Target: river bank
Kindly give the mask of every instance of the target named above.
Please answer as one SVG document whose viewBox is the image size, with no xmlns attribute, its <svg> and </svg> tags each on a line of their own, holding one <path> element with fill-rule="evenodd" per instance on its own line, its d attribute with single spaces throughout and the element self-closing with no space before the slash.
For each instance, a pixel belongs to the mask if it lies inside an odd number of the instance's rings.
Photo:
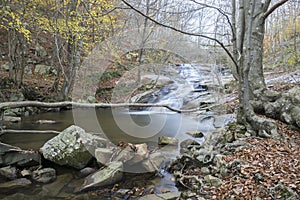
<svg viewBox="0 0 300 200">
<path fill-rule="evenodd" d="M 144 196 L 150 195 L 150 199 L 156 198 L 171 199 L 178 198 L 185 199 L 189 198 L 194 199 L 199 199 L 203 198 L 210 199 L 239 198 L 243 198 L 270 199 L 274 198 L 297 199 L 299 195 L 299 165 L 297 164 L 299 160 L 299 132 L 278 121 L 280 138 L 275 139 L 258 137 L 250 132 L 245 132 L 244 127 L 234 124 L 224 128 L 220 128 L 205 137 L 204 143 L 199 144 L 193 140 L 188 140 L 180 144 L 182 156 L 169 168 L 164 168 L 176 176 L 168 176 L 168 180 L 172 183 L 174 189 L 176 182 L 180 192 L 174 191 L 167 188 L 159 191 L 155 191 L 155 187 L 150 188 L 146 185 L 152 180 L 156 180 L 160 174 L 152 173 L 140 176 L 134 176 L 127 174 L 124 179 L 133 178 L 129 180 L 150 180 L 145 182 L 131 185 L 125 182 L 119 182 L 111 186 L 76 196 L 59 196 L 62 198 L 84 198 L 95 199 L 101 197 L 109 199 L 113 198 L 134 199 L 138 199 Z M 234 88 L 226 88 L 232 92 L 227 99 L 227 104 L 229 108 L 226 112 L 234 112 L 236 109 L 236 96 Z M 276 81 L 270 86 L 282 90 L 290 89 L 290 85 L 295 84 L 289 82 L 284 86 Z M 32 194 L 15 194 L 10 197 L 7 195 L 3 196 L 8 199 L 16 199 L 34 197 Z M 159 193 L 165 193 L 171 195 L 168 197 L 159 197 Z M 40 190 L 47 190 L 48 188 L 41 185 Z M 65 180 L 66 176 L 61 176 L 58 180 Z M 152 185 L 157 185 L 156 181 Z"/>
</svg>

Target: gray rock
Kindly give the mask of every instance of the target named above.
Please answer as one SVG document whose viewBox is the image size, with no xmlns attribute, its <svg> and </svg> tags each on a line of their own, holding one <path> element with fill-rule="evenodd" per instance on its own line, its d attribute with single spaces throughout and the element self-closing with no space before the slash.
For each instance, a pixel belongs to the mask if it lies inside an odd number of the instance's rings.
<svg viewBox="0 0 300 200">
<path fill-rule="evenodd" d="M 31 181 L 25 178 L 23 178 L 14 180 L 8 182 L 0 183 L 0 189 L 2 190 L 6 190 L 6 191 L 10 190 L 14 190 L 18 188 L 22 188 L 30 185 L 33 183 Z"/>
<path fill-rule="evenodd" d="M 95 157 L 95 150 L 98 148 L 106 148 L 110 146 L 114 146 L 111 142 L 104 138 L 105 137 L 101 134 L 93 133 L 81 132 L 80 135 L 81 140 L 85 147 L 90 153 L 92 155 Z"/>
<path fill-rule="evenodd" d="M 47 56 L 47 52 L 45 48 L 39 44 L 37 44 L 35 48 L 36 54 L 36 56 L 41 57 L 46 57 Z"/>
<path fill-rule="evenodd" d="M 51 66 L 39 64 L 35 66 L 35 68 L 34 72 L 40 74 L 44 75 L 45 74 L 50 74 L 51 70 Z"/>
<path fill-rule="evenodd" d="M 24 95 L 22 94 L 24 93 L 18 92 L 14 93 L 11 93 L 9 97 L 9 101 L 24 101 L 25 99 Z"/>
<path fill-rule="evenodd" d="M 32 176 L 32 172 L 30 170 L 24 169 L 20 172 L 22 177 L 31 177 Z"/>
<path fill-rule="evenodd" d="M 12 180 L 17 178 L 17 171 L 16 167 L 8 166 L 6 167 L 4 167 L 0 168 L 0 176 L 3 176 L 7 178 Z"/>
<path fill-rule="evenodd" d="M 88 96 L 87 98 L 87 102 L 90 103 L 97 103 L 97 99 L 93 96 Z"/>
<path fill-rule="evenodd" d="M 191 131 L 186 133 L 191 136 L 196 138 L 200 138 L 204 137 L 204 135 L 201 131 L 195 130 L 196 131 Z"/>
<path fill-rule="evenodd" d="M 300 87 L 299 86 L 295 86 L 297 87 L 294 87 L 287 92 L 287 97 L 289 95 L 294 97 L 295 98 L 299 101 L 300 101 Z"/>
<path fill-rule="evenodd" d="M 95 157 L 97 160 L 97 162 L 105 165 L 106 163 L 110 162 L 110 160 L 113 154 L 113 150 L 109 148 L 97 148 L 95 151 Z"/>
<path fill-rule="evenodd" d="M 22 167 L 26 167 L 38 165 L 41 163 L 41 158 L 39 154 L 33 151 L 29 151 L 21 150 L 20 148 L 5 144 L 0 142 L 0 166 L 6 166 L 10 165 Z"/>
<path fill-rule="evenodd" d="M 210 170 L 206 167 L 201 167 L 201 174 L 202 172 L 205 176 L 206 175 L 210 174 Z"/>
<path fill-rule="evenodd" d="M 138 199 L 141 200 L 174 200 L 179 199 L 179 198 L 181 194 L 180 192 L 167 192 L 169 193 L 157 194 L 152 194 L 144 196 Z"/>
<path fill-rule="evenodd" d="M 38 120 L 34 123 L 39 124 L 53 124 L 57 123 L 57 121 L 51 120 Z"/>
<path fill-rule="evenodd" d="M 187 139 L 183 141 L 180 143 L 180 148 L 182 149 L 186 149 L 193 146 L 200 146 L 200 144 L 196 141 L 192 139 Z"/>
<path fill-rule="evenodd" d="M 124 163 L 128 161 L 129 160 L 130 160 L 134 157 L 134 153 L 133 149 L 129 146 L 127 146 L 127 147 L 123 149 L 117 154 L 116 155 L 113 159 L 112 157 L 112 161 L 120 161 Z"/>
<path fill-rule="evenodd" d="M 199 161 L 200 161 L 201 164 L 208 164 L 212 162 L 214 158 L 214 154 L 211 150 L 205 149 L 201 149 L 195 153 L 197 153 L 199 155 L 195 158 Z"/>
<path fill-rule="evenodd" d="M 222 183 L 222 180 L 218 178 L 211 175 L 206 175 L 204 178 L 204 180 L 208 183 L 212 185 L 210 186 L 214 186 L 217 187 L 221 185 L 222 185 L 223 181 Z"/>
<path fill-rule="evenodd" d="M 161 136 L 158 138 L 158 144 L 161 145 L 178 145 L 178 139 L 173 137 Z"/>
<path fill-rule="evenodd" d="M 213 161 L 214 165 L 218 167 L 218 168 L 222 166 L 225 166 L 226 163 L 223 159 L 224 156 L 220 154 L 218 154 L 214 156 L 214 160 Z"/>
<path fill-rule="evenodd" d="M 148 151 L 147 147 L 148 148 L 146 143 L 142 143 L 144 144 L 138 144 L 134 145 L 135 150 L 133 158 L 129 160 L 127 164 L 132 165 L 139 163 L 144 160 L 147 156 L 148 155 Z"/>
<path fill-rule="evenodd" d="M 56 173 L 55 169 L 51 168 L 42 168 L 44 169 L 40 169 L 33 171 L 32 176 L 33 180 L 34 180 L 41 183 L 49 183 L 55 180 L 56 178 Z"/>
<path fill-rule="evenodd" d="M 10 67 L 9 62 L 5 62 L 7 63 L 1 65 L 1 68 L 7 71 L 9 71 Z"/>
<path fill-rule="evenodd" d="M 96 170 L 95 168 L 87 167 L 85 169 L 84 167 L 81 171 L 80 169 L 80 175 L 85 177 L 86 176 L 87 176 L 97 171 Z"/>
<path fill-rule="evenodd" d="M 55 197 L 59 194 L 62 189 L 70 183 L 73 178 L 74 177 L 70 174 L 66 174 L 58 176 L 57 175 L 57 179 L 53 182 L 49 184 L 43 186 L 42 189 L 42 190 L 39 195 L 42 196 L 46 196 Z"/>
<path fill-rule="evenodd" d="M 157 152 L 150 154 L 149 159 L 148 159 L 144 161 L 143 161 L 142 165 L 146 170 L 148 172 L 153 172 L 158 170 L 162 167 L 163 163 L 167 160 L 166 154 L 165 156 L 164 154 L 160 152 Z"/>
<path fill-rule="evenodd" d="M 115 194 L 116 197 L 123 198 L 127 195 L 129 195 L 127 194 L 131 191 L 128 189 L 119 189 Z"/>
<path fill-rule="evenodd" d="M 106 186 L 111 185 L 121 180 L 123 176 L 123 171 L 122 173 L 123 167 L 123 166 L 122 162 L 113 162 L 103 169 L 101 169 L 85 178 L 85 180 L 82 186 L 81 187 L 76 189 L 75 192 L 80 192 Z"/>
<path fill-rule="evenodd" d="M 43 146 L 40 150 L 44 157 L 47 159 L 60 165 L 67 165 L 75 168 L 80 169 L 84 168 L 92 157 L 92 156 L 87 149 L 83 140 L 87 140 L 88 138 L 83 139 L 86 132 L 81 128 L 73 125 L 63 131 L 58 135 L 47 142 Z"/>
<path fill-rule="evenodd" d="M 4 116 L 3 119 L 4 122 L 16 123 L 21 122 L 21 117 L 6 116 Z"/>
</svg>

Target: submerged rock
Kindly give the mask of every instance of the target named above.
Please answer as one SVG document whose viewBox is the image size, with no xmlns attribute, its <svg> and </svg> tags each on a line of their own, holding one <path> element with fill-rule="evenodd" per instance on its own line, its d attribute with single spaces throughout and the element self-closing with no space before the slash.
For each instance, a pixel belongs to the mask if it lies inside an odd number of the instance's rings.
<svg viewBox="0 0 300 200">
<path fill-rule="evenodd" d="M 80 192 L 93 189 L 97 187 L 97 188 L 106 186 L 111 185 L 121 180 L 123 176 L 123 171 L 122 173 L 123 167 L 123 166 L 122 162 L 111 162 L 108 166 L 92 174 L 85 178 L 85 180 L 82 186 L 81 187 L 76 189 L 75 192 Z"/>
<path fill-rule="evenodd" d="M 83 141 L 82 136 L 86 133 L 83 129 L 77 126 L 73 125 L 63 131 L 58 135 L 47 142 L 46 142 L 40 150 L 44 157 L 47 159 L 60 165 L 67 165 L 79 169 L 81 169 L 85 167 L 92 157 L 91 153 L 87 149 Z"/>
<path fill-rule="evenodd" d="M 57 123 L 57 121 L 51 120 L 38 120 L 34 123 L 39 124 L 53 124 Z"/>
<path fill-rule="evenodd" d="M 53 182 L 49 184 L 43 186 L 42 189 L 43 189 L 40 193 L 39 195 L 44 196 L 51 197 L 55 197 L 59 194 L 62 189 L 70 183 L 73 178 L 74 177 L 70 174 L 65 174 L 63 175 L 57 176 L 57 179 Z"/>
<path fill-rule="evenodd" d="M 32 176 L 33 180 L 37 181 L 38 182 L 45 183 L 49 183 L 55 180 L 56 178 L 56 173 L 55 169 L 51 168 L 42 168 L 44 169 L 40 169 L 33 171 Z"/>
</svg>

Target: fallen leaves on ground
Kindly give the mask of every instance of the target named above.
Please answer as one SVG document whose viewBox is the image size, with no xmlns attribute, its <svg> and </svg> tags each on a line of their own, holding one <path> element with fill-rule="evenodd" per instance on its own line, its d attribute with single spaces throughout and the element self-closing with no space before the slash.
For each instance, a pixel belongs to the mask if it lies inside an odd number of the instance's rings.
<svg viewBox="0 0 300 200">
<path fill-rule="evenodd" d="M 212 199 L 225 199 L 231 197 L 235 199 L 254 199 L 258 197 L 262 199 L 286 199 L 285 194 L 281 191 L 275 190 L 278 185 L 286 186 L 291 189 L 299 195 L 300 193 L 300 145 L 299 141 L 300 137 L 300 133 L 296 131 L 291 130 L 288 126 L 281 122 L 277 122 L 279 127 L 279 134 L 286 137 L 284 140 L 280 140 L 260 138 L 256 138 L 248 139 L 247 142 L 251 144 L 251 148 L 245 148 L 234 154 L 225 156 L 224 161 L 229 162 L 238 159 L 246 162 L 246 164 L 242 164 L 240 168 L 231 170 L 229 175 L 224 180 L 225 182 L 218 188 L 214 188 L 210 191 L 212 195 Z"/>
</svg>

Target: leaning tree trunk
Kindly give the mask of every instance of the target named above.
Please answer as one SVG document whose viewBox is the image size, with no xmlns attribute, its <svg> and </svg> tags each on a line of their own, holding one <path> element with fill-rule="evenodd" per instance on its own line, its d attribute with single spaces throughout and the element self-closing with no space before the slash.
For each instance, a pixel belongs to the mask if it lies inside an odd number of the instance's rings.
<svg viewBox="0 0 300 200">
<path fill-rule="evenodd" d="M 288 95 L 269 90 L 266 85 L 263 74 L 263 61 L 262 57 L 265 22 L 266 13 L 268 6 L 257 0 L 243 2 L 244 7 L 243 11 L 244 23 L 243 21 L 244 30 L 242 36 L 243 41 L 240 49 L 241 55 L 239 62 L 240 67 L 239 74 L 239 92 L 240 106 L 238 120 L 246 125 L 260 135 L 268 137 L 273 136 L 277 136 L 277 128 L 276 123 L 256 115 L 256 113 L 263 114 L 272 118 L 281 120 L 289 124 L 291 124 L 299 128 L 300 126 L 300 100 Z"/>
</svg>

